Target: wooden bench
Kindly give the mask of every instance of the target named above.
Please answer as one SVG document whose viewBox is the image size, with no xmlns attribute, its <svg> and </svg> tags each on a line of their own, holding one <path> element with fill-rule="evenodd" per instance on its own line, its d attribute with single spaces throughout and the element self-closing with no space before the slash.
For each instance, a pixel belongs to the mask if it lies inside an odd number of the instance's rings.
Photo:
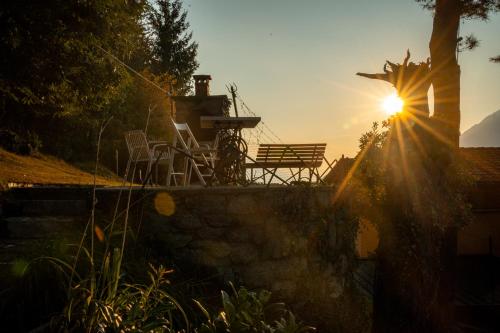
<svg viewBox="0 0 500 333">
<path fill-rule="evenodd" d="M 290 180 L 297 181 L 303 181 L 302 172 L 307 170 L 308 174 L 306 178 L 308 182 L 312 182 L 315 176 L 317 182 L 321 182 L 321 176 L 318 170 L 324 160 L 330 165 L 324 156 L 326 148 L 326 143 L 313 143 L 309 144 L 260 144 L 257 153 L 255 160 L 251 159 L 251 163 L 246 163 L 245 168 L 250 170 L 250 182 L 254 182 L 257 180 L 262 179 L 264 183 L 270 184 L 275 177 L 281 180 L 283 183 L 288 184 Z M 277 170 L 282 168 L 290 169 L 291 176 L 286 179 L 281 178 L 276 175 Z M 262 174 L 258 176 L 254 176 L 254 169 L 262 169 Z M 270 175 L 270 179 L 266 181 L 266 175 Z"/>
</svg>

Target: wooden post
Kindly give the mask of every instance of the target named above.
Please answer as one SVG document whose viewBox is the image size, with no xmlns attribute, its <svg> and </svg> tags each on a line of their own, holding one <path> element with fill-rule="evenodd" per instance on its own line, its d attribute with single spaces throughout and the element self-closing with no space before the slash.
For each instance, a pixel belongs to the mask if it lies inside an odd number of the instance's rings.
<svg viewBox="0 0 500 333">
<path fill-rule="evenodd" d="M 236 117 L 239 117 L 237 108 L 236 99 L 236 94 L 237 88 L 236 90 L 236 85 L 233 83 L 234 84 L 230 85 L 230 91 L 232 95 L 233 104 L 235 112 Z"/>
</svg>

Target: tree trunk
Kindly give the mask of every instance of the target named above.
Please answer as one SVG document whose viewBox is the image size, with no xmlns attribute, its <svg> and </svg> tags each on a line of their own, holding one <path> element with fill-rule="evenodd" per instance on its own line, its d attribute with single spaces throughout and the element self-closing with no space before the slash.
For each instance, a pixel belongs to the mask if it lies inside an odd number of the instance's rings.
<svg viewBox="0 0 500 333">
<path fill-rule="evenodd" d="M 436 5 L 434 17 L 432 34 L 430 42 L 430 49 L 432 69 L 432 81 L 434 92 L 434 128 L 439 136 L 453 146 L 458 148 L 460 123 L 460 68 L 457 61 L 457 51 L 458 33 L 460 21 L 461 9 L 460 0 L 436 0 Z"/>
<path fill-rule="evenodd" d="M 441 161 L 434 165 L 434 171 L 436 175 L 448 172 L 450 159 L 448 157 L 458 152 L 460 129 L 460 69 L 457 58 L 457 47 L 460 21 L 462 9 L 460 0 L 436 0 L 433 28 L 430 44 L 432 83 L 434 91 L 434 104 L 433 129 L 446 141 L 441 150 L 438 149 L 434 152 L 439 154 L 436 159 Z M 439 283 L 438 302 L 433 314 L 435 321 L 452 321 L 454 317 L 454 301 L 456 270 L 456 254 L 457 250 L 456 237 L 456 228 L 448 226 L 443 234 L 441 249 L 441 275 Z"/>
</svg>

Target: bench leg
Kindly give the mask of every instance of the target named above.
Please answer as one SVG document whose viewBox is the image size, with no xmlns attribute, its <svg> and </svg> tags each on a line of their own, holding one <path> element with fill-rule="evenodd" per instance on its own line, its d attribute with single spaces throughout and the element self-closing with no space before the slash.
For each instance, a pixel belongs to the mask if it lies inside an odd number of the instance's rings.
<svg viewBox="0 0 500 333">
<path fill-rule="evenodd" d="M 269 186 L 271 183 L 271 182 L 275 175 L 277 171 L 277 168 L 274 168 L 272 172 L 271 177 L 267 185 Z"/>
</svg>

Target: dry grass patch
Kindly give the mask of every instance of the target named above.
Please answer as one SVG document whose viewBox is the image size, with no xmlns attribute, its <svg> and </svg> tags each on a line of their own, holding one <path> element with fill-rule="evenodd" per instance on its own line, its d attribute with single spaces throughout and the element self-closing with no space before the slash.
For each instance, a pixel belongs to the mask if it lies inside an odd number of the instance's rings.
<svg viewBox="0 0 500 333">
<path fill-rule="evenodd" d="M 8 152 L 0 148 L 0 183 L 49 184 L 74 185 L 89 185 L 93 184 L 94 179 L 93 175 L 54 157 L 37 153 L 31 156 L 23 156 Z M 97 176 L 96 181 L 96 185 L 114 186 L 121 185 L 122 181 L 117 177 L 111 177 Z"/>
</svg>

